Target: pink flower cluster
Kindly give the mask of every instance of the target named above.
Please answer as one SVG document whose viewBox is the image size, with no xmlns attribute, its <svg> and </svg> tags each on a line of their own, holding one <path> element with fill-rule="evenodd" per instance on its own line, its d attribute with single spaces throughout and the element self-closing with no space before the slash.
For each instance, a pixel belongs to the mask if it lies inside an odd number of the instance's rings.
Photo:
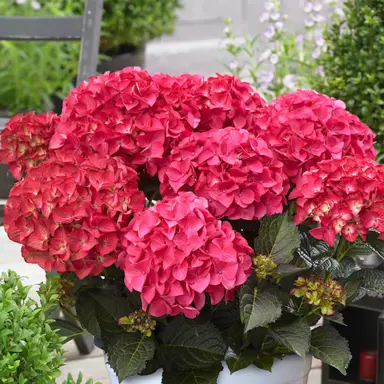
<svg viewBox="0 0 384 384">
<path fill-rule="evenodd" d="M 37 264 L 47 270 L 55 269 L 59 272 L 73 271 L 81 278 L 90 275 L 99 275 L 103 269 L 115 263 L 120 245 L 120 228 L 127 225 L 128 220 L 134 211 L 142 210 L 144 206 L 144 195 L 137 188 L 137 173 L 120 158 L 101 158 L 95 155 L 85 159 L 72 154 L 58 151 L 42 164 L 30 170 L 25 178 L 13 187 L 6 205 L 4 225 L 10 239 L 23 245 L 22 252 L 26 262 Z"/>
<path fill-rule="evenodd" d="M 325 240 L 329 245 L 333 245 L 337 234 L 342 234 L 347 240 L 353 242 L 359 234 L 364 240 L 370 228 L 380 233 L 380 238 L 384 240 L 384 166 L 377 163 L 373 160 L 355 157 L 345 157 L 340 160 L 330 160 L 321 162 L 310 171 L 305 172 L 290 195 L 290 199 L 297 199 L 297 213 L 294 220 L 298 225 L 308 217 L 319 223 L 319 227 L 312 229 L 311 233 L 315 238 Z"/>
<path fill-rule="evenodd" d="M 345 110 L 345 103 L 313 91 L 305 91 L 301 90 L 280 97 L 270 103 L 264 116 L 256 121 L 256 128 L 264 131 L 263 136 L 268 143 L 279 155 L 279 159 L 284 162 L 285 172 L 295 184 L 302 174 L 320 161 L 333 159 L 338 160 L 345 156 L 360 156 L 374 159 L 376 153 L 373 145 L 374 133 L 355 116 Z"/>
<path fill-rule="evenodd" d="M 36 166 L 44 160 L 47 155 L 48 145 L 59 119 L 57 115 L 53 113 L 48 113 L 37 115 L 33 112 L 17 115 L 8 121 L 0 137 L 0 163 L 9 164 L 9 170 L 18 181 L 23 176 L 24 172 Z"/>
<path fill-rule="evenodd" d="M 243 237 L 232 229 L 230 223 L 219 221 L 208 212 L 208 200 L 197 197 L 191 192 L 181 193 L 177 197 L 163 200 L 154 206 L 135 216 L 128 226 L 123 244 L 127 248 L 120 257 L 120 266 L 125 272 L 125 283 L 129 290 L 141 292 L 143 309 L 157 318 L 166 314 L 176 315 L 182 313 L 190 319 L 197 316 L 205 303 L 205 292 L 209 295 L 213 305 L 219 303 L 223 298 L 232 299 L 234 290 L 242 285 L 247 279 L 251 270 L 251 256 L 253 252 Z"/>
<path fill-rule="evenodd" d="M 265 141 L 244 129 L 227 128 L 219 130 L 213 130 L 201 133 L 194 133 L 182 141 L 172 151 L 171 156 L 164 161 L 165 165 L 159 170 L 159 179 L 161 183 L 161 192 L 163 196 L 174 196 L 181 190 L 191 190 L 196 194 L 207 199 L 209 203 L 209 209 L 214 216 L 218 218 L 227 217 L 233 220 L 241 219 L 254 220 L 269 215 L 282 212 L 289 186 L 288 179 L 283 171 L 283 163 L 277 160 L 275 155 L 269 148 Z"/>
<path fill-rule="evenodd" d="M 135 67 L 112 73 L 107 73 L 91 79 L 72 91 L 65 101 L 61 121 L 50 144 L 51 149 L 63 148 L 68 151 L 81 151 L 88 155 L 96 151 L 102 156 L 111 156 L 123 154 L 129 156 L 132 167 L 145 165 L 149 174 L 153 176 L 157 171 L 157 164 L 182 139 L 188 136 L 195 130 L 201 131 L 235 125 L 240 128 L 253 119 L 253 114 L 264 109 L 265 104 L 258 94 L 252 91 L 250 86 L 230 76 L 222 76 L 205 80 L 200 76 L 183 75 L 174 77 L 161 74 L 151 77 L 147 72 Z"/>
</svg>

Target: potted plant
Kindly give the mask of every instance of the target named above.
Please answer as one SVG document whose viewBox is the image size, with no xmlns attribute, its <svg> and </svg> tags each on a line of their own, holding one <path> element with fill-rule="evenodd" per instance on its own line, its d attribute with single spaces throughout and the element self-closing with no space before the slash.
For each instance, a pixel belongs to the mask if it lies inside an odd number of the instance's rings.
<svg viewBox="0 0 384 384">
<path fill-rule="evenodd" d="M 50 282 L 41 285 L 39 292 L 40 304 L 29 297 L 30 287 L 23 286 L 21 278 L 14 272 L 10 271 L 0 275 L 0 351 L 1 355 L 0 364 L 0 382 L 5 383 L 16 383 L 25 384 L 29 383 L 44 384 L 53 384 L 60 375 L 60 369 L 64 361 L 63 356 L 64 352 L 63 345 L 64 337 L 60 336 L 53 326 L 54 320 L 48 317 L 57 303 L 57 297 L 53 286 Z"/>
<path fill-rule="evenodd" d="M 0 363 L 0 379 L 2 383 L 15 383 L 26 384 L 30 383 L 43 384 L 55 384 L 61 375 L 60 369 L 64 364 L 64 343 L 83 331 L 62 319 L 54 319 L 53 315 L 58 311 L 58 300 L 65 300 L 66 287 L 59 282 L 59 278 L 49 275 L 46 283 L 41 283 L 36 295 L 30 286 L 24 286 L 22 278 L 15 272 L 10 270 L 0 274 L 0 309 L 1 315 L 0 322 L 1 326 L 0 335 L 0 352 L 2 357 Z M 70 373 L 62 384 L 83 384 L 83 376 L 80 372 L 75 380 Z M 84 384 L 93 384 L 93 379 L 88 379 Z M 38 301 L 32 298 L 38 296 Z"/>
<path fill-rule="evenodd" d="M 99 64 L 98 71 L 100 72 L 121 70 L 127 66 L 134 66 L 145 67 L 145 47 L 147 42 L 163 35 L 173 33 L 177 16 L 177 10 L 182 7 L 180 0 L 105 0 L 104 3 L 104 8 L 100 49 L 100 53 L 105 56 L 110 56 Z M 83 10 L 83 1 L 77 0 L 66 1 L 60 0 L 61 6 L 66 9 L 72 9 L 73 14 L 82 14 Z"/>
<path fill-rule="evenodd" d="M 72 91 L 64 102 L 63 112 L 51 135 L 39 144 L 39 160 L 31 165 L 29 158 L 35 159 L 35 136 L 32 131 L 28 142 L 18 125 L 7 127 L 1 136 L 3 161 L 17 162 L 19 183 L 13 187 L 5 209 L 4 226 L 11 240 L 21 243 L 24 260 L 48 270 L 55 269 L 61 276 L 61 286 L 66 288 L 60 302 L 67 310 L 75 304 L 77 317 L 85 329 L 93 334 L 105 351 L 112 382 L 187 383 L 304 383 L 314 356 L 345 373 L 351 357 L 347 341 L 339 335 L 332 322 L 343 323 L 341 309 L 368 291 L 383 291 L 384 271 L 360 269 L 355 259 L 373 253 L 383 256 L 383 231 L 384 167 L 374 161 L 373 132 L 346 110 L 343 103 L 312 91 L 300 91 L 280 97 L 268 105 L 250 86 L 235 77 L 218 75 L 208 79 L 195 75 L 170 76 L 162 74 L 152 75 L 137 68 L 127 68 L 121 71 L 96 77 Z M 322 326 L 317 325 L 321 318 L 327 319 Z"/>
</svg>

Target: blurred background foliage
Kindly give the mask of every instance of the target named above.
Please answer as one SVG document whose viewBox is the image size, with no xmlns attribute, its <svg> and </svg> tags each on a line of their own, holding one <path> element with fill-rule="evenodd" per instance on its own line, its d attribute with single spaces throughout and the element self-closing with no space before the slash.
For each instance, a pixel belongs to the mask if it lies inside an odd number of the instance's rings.
<svg viewBox="0 0 384 384">
<path fill-rule="evenodd" d="M 32 110 L 39 112 L 55 109 L 55 102 L 59 105 L 69 90 L 73 87 L 78 67 L 80 43 L 76 42 L 24 42 L 0 41 L 0 115 L 13 115 L 20 112 Z M 126 47 L 135 47 L 144 44 L 148 41 L 166 34 L 172 33 L 175 27 L 176 13 L 181 6 L 181 1 L 174 0 L 105 0 L 102 28 L 101 53 L 113 54 L 122 50 Z M 50 16 L 83 15 L 85 0 L 1 0 L 0 5 L 0 16 Z"/>
</svg>

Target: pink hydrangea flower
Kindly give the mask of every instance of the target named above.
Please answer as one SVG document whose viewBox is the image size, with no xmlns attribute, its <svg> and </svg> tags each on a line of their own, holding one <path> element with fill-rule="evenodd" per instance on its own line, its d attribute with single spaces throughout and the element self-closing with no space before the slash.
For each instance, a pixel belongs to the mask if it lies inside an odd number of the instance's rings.
<svg viewBox="0 0 384 384">
<path fill-rule="evenodd" d="M 303 173 L 322 160 L 334 159 L 338 160 L 345 156 L 360 156 L 375 159 L 376 152 L 373 146 L 374 133 L 354 115 L 345 110 L 345 106 L 343 102 L 315 92 L 299 90 L 282 96 L 271 102 L 266 111 L 265 115 L 255 120 L 254 129 L 260 133 L 274 150 L 279 154 L 279 158 L 284 164 L 285 170 L 294 184 Z"/>
<path fill-rule="evenodd" d="M 195 318 L 205 303 L 205 294 L 209 294 L 212 304 L 218 304 L 224 297 L 227 301 L 233 297 L 233 291 L 241 286 L 250 275 L 252 250 L 242 236 L 233 230 L 229 223 L 218 221 L 208 211 L 208 203 L 206 199 L 197 197 L 191 192 L 185 193 L 181 192 L 178 196 L 158 202 L 155 206 L 135 216 L 128 226 L 123 244 L 125 248 L 119 259 L 119 264 L 125 273 L 125 283 L 129 290 L 140 292 L 144 310 L 157 317 L 168 314 L 174 316 L 182 312 L 187 318 Z"/>
<path fill-rule="evenodd" d="M 311 234 L 318 239 L 322 239 L 332 246 L 337 234 L 341 234 L 349 241 L 354 242 L 358 236 L 365 239 L 370 228 L 380 233 L 380 239 L 384 239 L 384 166 L 379 164 L 372 160 L 356 157 L 345 157 L 339 160 L 330 160 L 321 162 L 303 175 L 290 195 L 290 199 L 297 199 L 297 212 L 294 220 L 298 225 L 308 218 L 319 223 L 318 227 L 311 230 Z"/>
<path fill-rule="evenodd" d="M 25 172 L 41 163 L 47 157 L 48 145 L 59 119 L 57 115 L 53 113 L 46 113 L 38 115 L 31 111 L 30 113 L 17 115 L 10 119 L 1 133 L 0 140 L 0 163 L 9 164 L 9 169 L 15 178 L 20 180 Z"/>
<path fill-rule="evenodd" d="M 12 188 L 5 210 L 4 227 L 10 239 L 23 245 L 22 254 L 27 262 L 39 265 L 46 270 L 56 269 L 60 273 L 74 271 L 80 279 L 90 275 L 99 275 L 103 269 L 115 263 L 120 245 L 120 228 L 126 225 L 133 212 L 144 209 L 144 195 L 137 188 L 137 173 L 121 158 L 100 158 L 96 154 L 86 159 L 74 155 L 68 156 L 63 152 L 57 151 L 54 156 L 29 171 L 26 177 Z"/>
<path fill-rule="evenodd" d="M 239 219 L 254 220 L 264 216 L 282 212 L 289 186 L 287 177 L 283 171 L 283 163 L 278 160 L 265 141 L 244 129 L 229 128 L 219 130 L 209 131 L 202 133 L 194 133 L 174 148 L 169 158 L 165 160 L 159 174 L 162 196 L 174 196 L 179 190 L 191 190 L 199 196 L 205 197 L 209 203 L 209 209 L 214 216 L 218 218 L 227 217 L 233 220 Z"/>
</svg>

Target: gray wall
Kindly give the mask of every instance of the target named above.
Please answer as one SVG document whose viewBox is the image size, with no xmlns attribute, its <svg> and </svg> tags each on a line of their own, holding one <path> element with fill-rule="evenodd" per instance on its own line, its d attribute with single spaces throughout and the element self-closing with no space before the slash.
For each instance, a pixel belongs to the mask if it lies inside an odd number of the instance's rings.
<svg viewBox="0 0 384 384">
<path fill-rule="evenodd" d="M 165 72 L 171 74 L 178 74 L 183 72 L 200 73 L 210 76 L 216 72 L 224 72 L 223 63 L 228 61 L 228 57 L 219 47 L 219 42 L 223 39 L 224 19 L 229 16 L 232 18 L 235 32 L 240 33 L 258 34 L 266 27 L 260 23 L 259 19 L 264 10 L 264 0 L 184 0 L 184 7 L 180 12 L 176 30 L 173 36 L 166 36 L 161 39 L 150 44 L 147 50 L 147 69 L 151 72 Z M 303 6 L 307 0 L 282 0 L 282 12 L 287 14 L 289 18 L 288 26 L 292 30 L 298 30 L 303 23 L 304 17 Z"/>
</svg>

